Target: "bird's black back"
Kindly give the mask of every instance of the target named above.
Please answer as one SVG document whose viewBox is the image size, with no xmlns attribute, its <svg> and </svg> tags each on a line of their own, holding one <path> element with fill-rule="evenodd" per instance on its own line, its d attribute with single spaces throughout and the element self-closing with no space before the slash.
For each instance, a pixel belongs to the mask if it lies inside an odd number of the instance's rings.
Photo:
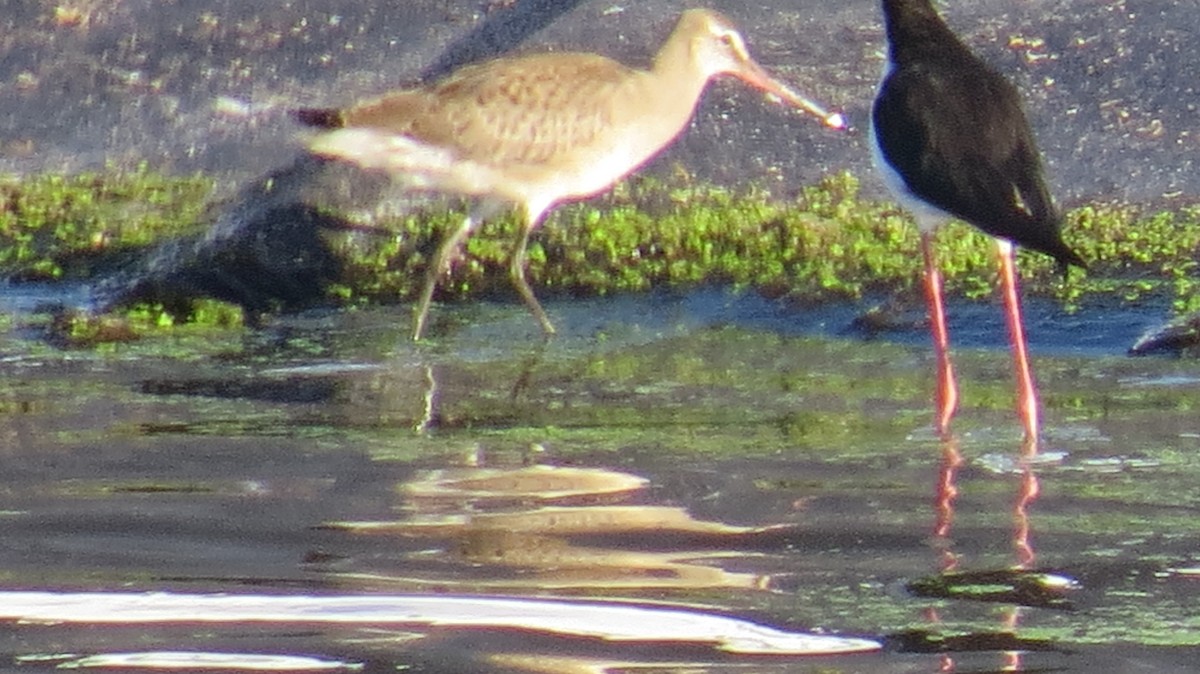
<svg viewBox="0 0 1200 674">
<path fill-rule="evenodd" d="M 882 84 L 871 117 L 881 157 L 897 171 L 913 195 L 987 233 L 1051 255 L 1061 263 L 1085 266 L 1083 260 L 1061 240 L 1060 217 L 1045 186 L 1039 154 L 1015 88 L 1000 74 L 975 56 L 945 25 L 927 0 L 883 0 L 892 68 Z"/>
</svg>

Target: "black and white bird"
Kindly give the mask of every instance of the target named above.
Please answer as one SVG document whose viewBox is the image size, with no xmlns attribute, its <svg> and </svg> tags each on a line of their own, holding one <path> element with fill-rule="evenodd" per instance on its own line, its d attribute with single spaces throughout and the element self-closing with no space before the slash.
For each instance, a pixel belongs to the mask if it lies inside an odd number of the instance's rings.
<svg viewBox="0 0 1200 674">
<path fill-rule="evenodd" d="M 938 365 L 935 427 L 945 436 L 958 402 L 957 386 L 949 356 L 941 280 L 933 249 L 933 232 L 944 220 L 962 219 L 997 239 L 1002 290 L 1017 379 L 1017 405 L 1028 442 L 1037 442 L 1039 409 L 1036 386 L 1030 370 L 1014 269 L 1014 243 L 1050 255 L 1062 265 L 1086 266 L 1082 258 L 1064 243 L 1060 234 L 1061 218 L 1045 185 L 1040 157 L 1015 88 L 1001 74 L 974 55 L 949 29 L 928 0 L 881 0 L 888 46 L 886 69 L 872 111 L 871 140 L 876 166 L 901 206 L 913 214 L 920 229 L 925 268 L 925 285 Z"/>
</svg>

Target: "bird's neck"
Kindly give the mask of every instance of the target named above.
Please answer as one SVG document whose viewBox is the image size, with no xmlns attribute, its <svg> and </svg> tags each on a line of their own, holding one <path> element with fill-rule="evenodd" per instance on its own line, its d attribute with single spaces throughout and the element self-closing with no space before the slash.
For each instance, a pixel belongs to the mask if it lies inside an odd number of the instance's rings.
<svg viewBox="0 0 1200 674">
<path fill-rule="evenodd" d="M 692 54 L 690 41 L 673 34 L 655 56 L 651 69 L 640 77 L 638 97 L 644 100 L 644 109 L 657 110 L 653 124 L 659 127 L 664 142 L 678 134 L 688 123 L 711 76 L 700 68 Z"/>
<path fill-rule="evenodd" d="M 689 112 L 699 98 L 712 74 L 703 72 L 692 51 L 693 47 L 691 38 L 677 29 L 662 46 L 654 58 L 650 71 L 651 79 L 659 84 L 657 92 L 678 99 L 678 106 L 688 105 Z"/>
<path fill-rule="evenodd" d="M 946 56 L 950 53 L 968 49 L 948 27 L 933 7 L 930 0 L 882 0 L 885 29 L 889 46 L 889 58 L 892 63 L 902 65 L 926 55 Z"/>
</svg>

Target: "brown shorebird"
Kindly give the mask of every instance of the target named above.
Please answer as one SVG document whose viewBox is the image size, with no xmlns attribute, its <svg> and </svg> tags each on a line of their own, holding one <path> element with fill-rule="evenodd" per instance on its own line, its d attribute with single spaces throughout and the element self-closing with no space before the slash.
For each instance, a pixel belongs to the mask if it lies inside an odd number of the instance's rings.
<svg viewBox="0 0 1200 674">
<path fill-rule="evenodd" d="M 324 129 L 308 144 L 311 153 L 352 162 L 366 169 L 389 171 L 408 188 L 474 197 L 478 200 L 460 226 L 443 240 L 430 266 L 416 311 L 414 339 L 421 339 L 434 288 L 459 255 L 464 242 L 483 221 L 509 205 L 521 208 L 524 219 L 510 262 L 511 281 L 547 335 L 555 331 L 524 276 L 527 240 L 550 208 L 563 201 L 595 196 L 644 164 L 678 136 L 688 122 L 707 83 L 719 75 L 731 75 L 793 106 L 816 116 L 833 129 L 846 127 L 842 115 L 831 113 L 774 78 L 752 59 L 741 35 L 728 19 L 708 9 L 685 10 L 648 70 L 633 69 L 603 56 L 585 53 L 553 53 L 504 58 L 465 67 L 430 85 L 400 91 L 341 110 L 305 109 L 293 112 L 300 122 Z"/>
</svg>

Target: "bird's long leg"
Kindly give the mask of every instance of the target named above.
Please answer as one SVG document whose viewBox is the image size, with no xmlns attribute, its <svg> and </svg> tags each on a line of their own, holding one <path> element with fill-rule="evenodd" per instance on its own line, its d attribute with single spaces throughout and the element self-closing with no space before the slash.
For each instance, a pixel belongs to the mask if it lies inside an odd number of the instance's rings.
<svg viewBox="0 0 1200 674">
<path fill-rule="evenodd" d="M 1001 290 L 1005 307 L 1005 315 L 1011 343 L 1011 348 L 1017 379 L 1017 410 L 1024 427 L 1027 454 L 1035 454 L 1039 428 L 1039 407 L 1037 390 L 1029 363 L 1027 346 L 1017 285 L 1014 257 L 1014 248 L 1011 242 L 997 239 L 1000 267 Z"/>
<path fill-rule="evenodd" d="M 1021 481 L 1017 499 L 1013 506 L 1014 527 L 1012 540 L 1019 568 L 1029 569 L 1033 567 L 1036 556 L 1032 538 L 1032 527 L 1030 517 L 1030 508 L 1041 492 L 1038 477 L 1033 471 L 1033 466 L 1030 461 L 1025 461 L 1022 468 Z"/>
<path fill-rule="evenodd" d="M 527 243 L 532 231 L 536 226 L 537 220 L 528 220 L 521 225 L 510 261 L 510 275 L 514 286 L 521 296 L 529 310 L 540 323 L 544 333 L 548 336 L 555 334 L 556 330 L 528 284 L 525 273 Z"/>
<path fill-rule="evenodd" d="M 443 240 L 426 272 L 426 279 L 417 305 L 413 335 L 414 341 L 419 341 L 423 334 L 433 293 L 440 279 L 449 272 L 464 243 L 471 234 L 494 209 L 492 204 L 483 204 L 472 209 L 456 230 Z"/>
<path fill-rule="evenodd" d="M 959 444 L 959 440 L 950 433 L 942 437 L 942 458 L 935 487 L 935 497 L 934 502 L 935 522 L 933 534 L 933 542 L 941 558 L 940 571 L 945 572 L 953 571 L 958 565 L 958 558 L 953 549 L 951 533 L 959 490 L 957 486 L 957 473 L 964 463 Z"/>
<path fill-rule="evenodd" d="M 942 278 L 936 262 L 933 231 L 923 231 L 921 233 L 921 245 L 925 266 L 924 283 L 932 334 L 937 362 L 937 380 L 935 394 L 935 429 L 941 437 L 948 437 L 951 420 L 957 408 L 958 398 L 958 389 L 949 352 L 949 344 L 942 289 Z"/>
</svg>

